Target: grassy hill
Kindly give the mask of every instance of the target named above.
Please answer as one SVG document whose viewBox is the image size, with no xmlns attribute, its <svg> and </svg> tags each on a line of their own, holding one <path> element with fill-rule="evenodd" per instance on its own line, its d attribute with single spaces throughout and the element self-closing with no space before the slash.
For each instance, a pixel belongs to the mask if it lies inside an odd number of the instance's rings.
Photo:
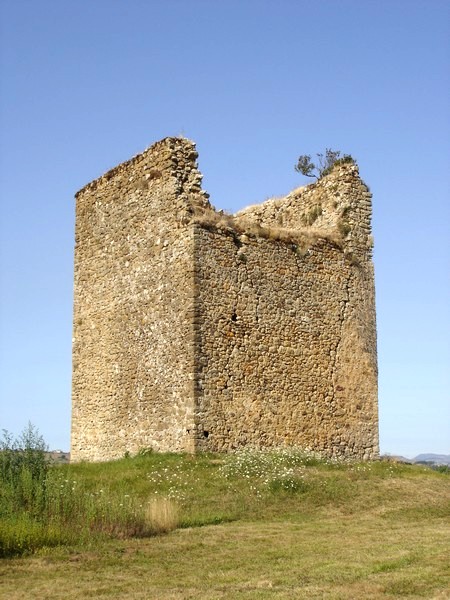
<svg viewBox="0 0 450 600">
<path fill-rule="evenodd" d="M 77 536 L 61 529 L 59 538 L 48 536 L 48 544 L 35 549 L 32 554 L 0 560 L 1 598 L 15 599 L 36 598 L 128 598 L 132 599 L 215 598 L 450 598 L 449 547 L 450 481 L 448 472 L 437 472 L 425 467 L 385 461 L 369 463 L 347 464 L 322 461 L 313 456 L 287 450 L 278 452 L 242 452 L 231 455 L 200 455 L 152 454 L 101 464 L 55 465 L 51 469 L 53 478 L 73 502 L 80 495 L 101 508 L 78 515 L 87 527 L 80 527 Z M 120 518 L 120 512 L 144 516 L 152 527 L 136 526 L 135 521 Z M 107 520 L 108 510 L 115 518 Z"/>
</svg>

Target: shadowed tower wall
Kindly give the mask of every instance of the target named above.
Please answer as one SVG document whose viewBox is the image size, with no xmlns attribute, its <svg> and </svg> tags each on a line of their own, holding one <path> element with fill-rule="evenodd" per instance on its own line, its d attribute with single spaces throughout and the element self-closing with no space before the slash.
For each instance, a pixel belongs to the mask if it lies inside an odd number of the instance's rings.
<svg viewBox="0 0 450 600">
<path fill-rule="evenodd" d="M 103 460 L 148 447 L 166 451 L 227 450 L 243 447 L 305 446 L 328 456 L 374 458 L 378 453 L 377 368 L 373 265 L 371 257 L 371 197 L 354 164 L 336 165 L 329 175 L 286 196 L 243 210 L 232 218 L 216 213 L 201 190 L 194 143 L 169 137 L 85 187 L 77 195 L 73 380 L 72 459 Z"/>
</svg>

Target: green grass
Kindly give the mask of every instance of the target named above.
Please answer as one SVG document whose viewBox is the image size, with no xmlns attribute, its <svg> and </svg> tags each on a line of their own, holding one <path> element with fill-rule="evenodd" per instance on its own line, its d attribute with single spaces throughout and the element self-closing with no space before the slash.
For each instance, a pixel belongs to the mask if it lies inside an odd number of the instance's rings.
<svg viewBox="0 0 450 600">
<path fill-rule="evenodd" d="M 439 472 L 423 467 L 386 462 L 347 464 L 322 461 L 315 456 L 287 450 L 276 452 L 240 452 L 233 455 L 205 455 L 153 454 L 106 463 L 61 465 L 50 468 L 51 477 L 75 487 L 106 508 L 112 500 L 116 511 L 128 503 L 147 510 L 160 498 L 177 508 L 177 515 L 165 535 L 154 535 L 164 529 L 143 531 L 110 527 L 78 535 L 82 528 L 38 531 L 42 524 L 28 516 L 20 525 L 34 540 L 20 557 L 0 560 L 1 598 L 121 598 L 443 598 L 449 598 L 450 580 L 447 555 L 450 544 L 449 515 L 450 481 L 448 472 Z M 16 525 L 9 523 L 9 532 L 0 527 L 0 538 L 10 536 Z M 120 520 L 120 512 L 111 514 Z"/>
</svg>

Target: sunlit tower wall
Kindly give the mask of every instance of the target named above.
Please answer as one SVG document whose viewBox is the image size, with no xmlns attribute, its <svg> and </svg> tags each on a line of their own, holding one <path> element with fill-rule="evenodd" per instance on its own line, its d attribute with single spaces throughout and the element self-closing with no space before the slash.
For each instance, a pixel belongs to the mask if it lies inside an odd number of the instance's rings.
<svg viewBox="0 0 450 600">
<path fill-rule="evenodd" d="M 72 460 L 107 460 L 148 448 L 160 451 L 228 451 L 242 447 L 306 447 L 327 456 L 367 459 L 378 457 L 377 356 L 371 225 L 371 195 L 353 162 L 338 164 L 316 183 L 242 211 L 230 218 L 214 210 L 201 186 L 195 144 L 183 138 L 167 138 L 86 186 L 76 196 L 76 223 L 73 366 Z"/>
</svg>

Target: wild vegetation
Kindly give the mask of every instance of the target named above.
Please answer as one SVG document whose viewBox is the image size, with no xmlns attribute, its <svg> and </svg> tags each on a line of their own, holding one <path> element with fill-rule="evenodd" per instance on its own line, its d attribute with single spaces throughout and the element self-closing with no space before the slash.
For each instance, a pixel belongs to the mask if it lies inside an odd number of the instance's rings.
<svg viewBox="0 0 450 600">
<path fill-rule="evenodd" d="M 129 598 L 444 598 L 450 582 L 446 550 L 450 542 L 449 517 L 449 474 L 424 467 L 386 461 L 363 463 L 347 463 L 324 460 L 312 453 L 289 449 L 274 451 L 245 450 L 226 455 L 193 455 L 145 453 L 108 463 L 43 466 L 35 478 L 24 462 L 14 473 L 8 466 L 12 455 L 16 461 L 23 460 L 25 449 L 15 449 L 13 455 L 5 447 L 0 454 L 2 469 L 0 545 L 3 558 L 0 565 L 3 592 L 7 598 L 48 597 L 70 599 L 90 597 Z"/>
<path fill-rule="evenodd" d="M 241 220 L 222 211 L 209 210 L 196 214 L 193 222 L 208 230 L 226 232 L 234 237 L 237 245 L 241 244 L 239 236 L 244 234 L 251 238 L 261 238 L 281 242 L 289 245 L 295 250 L 303 254 L 320 239 L 326 239 L 336 246 L 342 248 L 343 240 L 342 231 L 337 234 L 311 228 L 311 226 L 322 213 L 322 207 L 319 205 L 312 208 L 302 220 L 303 228 L 291 229 L 277 225 L 263 226 L 248 220 Z"/>
<path fill-rule="evenodd" d="M 311 155 L 300 155 L 295 166 L 295 170 L 305 176 L 319 179 L 329 174 L 334 167 L 340 164 L 355 163 L 354 158 L 348 154 L 341 155 L 341 151 L 336 151 L 326 147 L 325 153 L 316 153 L 317 158 L 316 163 L 313 163 L 311 159 Z"/>
<path fill-rule="evenodd" d="M 6 431 L 0 444 L 0 557 L 19 555 L 34 551 L 40 548 L 80 543 L 95 539 L 137 537 L 149 536 L 169 531 L 177 526 L 177 509 L 169 498 L 159 497 L 149 498 L 145 503 L 126 488 L 110 490 L 107 482 L 97 485 L 87 476 L 78 477 L 73 469 L 50 466 L 46 453 L 47 445 L 31 423 L 15 441 Z"/>
</svg>

